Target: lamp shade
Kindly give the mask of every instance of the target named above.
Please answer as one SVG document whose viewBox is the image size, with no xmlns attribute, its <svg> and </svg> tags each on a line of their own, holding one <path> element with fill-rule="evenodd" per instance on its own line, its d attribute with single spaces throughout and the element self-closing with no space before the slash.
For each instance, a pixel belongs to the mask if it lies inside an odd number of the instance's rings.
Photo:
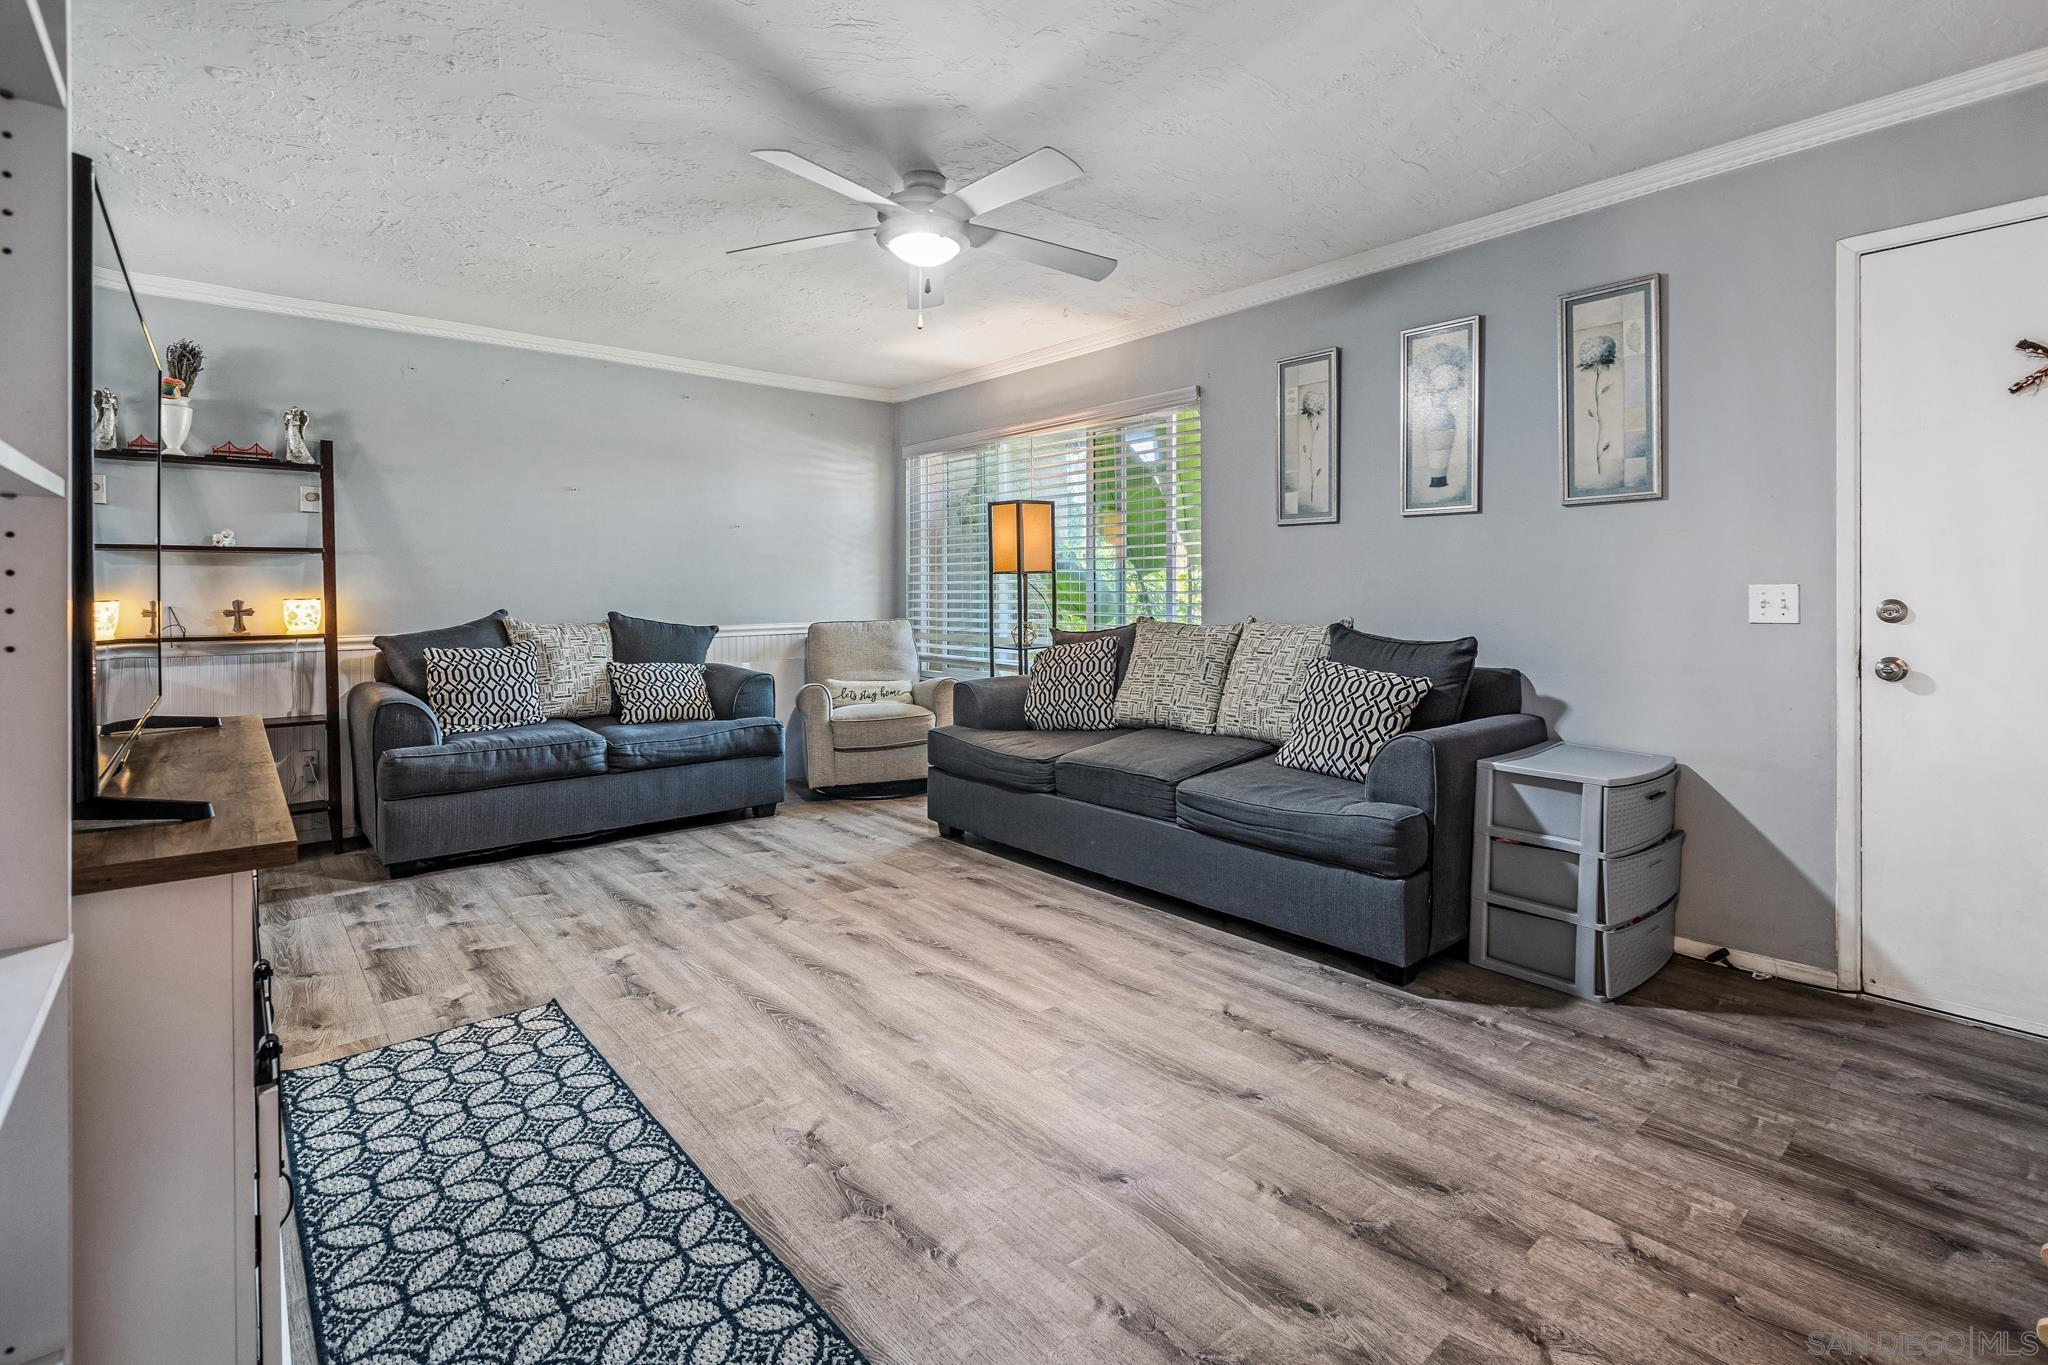
<svg viewBox="0 0 2048 1365">
<path fill-rule="evenodd" d="M 1049 573 L 1054 571 L 1054 503 L 1042 500 L 1010 500 L 989 504 L 990 570 L 994 574 Z"/>
<path fill-rule="evenodd" d="M 282 615 L 286 633 L 295 635 L 318 634 L 323 628 L 323 603 L 320 597 L 295 597 L 282 599 Z"/>
<path fill-rule="evenodd" d="M 94 637 L 96 641 L 114 640 L 118 632 L 120 616 L 120 602 L 116 599 L 96 599 L 93 604 Z"/>
</svg>

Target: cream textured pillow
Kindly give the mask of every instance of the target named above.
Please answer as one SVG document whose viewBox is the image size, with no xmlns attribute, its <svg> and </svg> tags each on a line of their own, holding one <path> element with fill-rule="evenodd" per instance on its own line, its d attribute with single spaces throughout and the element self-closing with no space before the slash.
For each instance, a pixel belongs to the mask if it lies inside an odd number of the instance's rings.
<svg viewBox="0 0 2048 1365">
<path fill-rule="evenodd" d="M 1114 702 L 1114 718 L 1118 727 L 1179 729 L 1201 734 L 1215 733 L 1217 713 L 1233 653 L 1243 628 L 1242 623 L 1211 627 L 1147 620 L 1136 622 L 1130 663 Z"/>
<path fill-rule="evenodd" d="M 1281 746 L 1292 736 L 1311 661 L 1327 657 L 1329 627 L 1266 622 L 1255 619 L 1247 622 L 1233 655 L 1216 719 L 1216 733 L 1253 738 Z M 1350 617 L 1341 623 L 1350 628 Z"/>
<path fill-rule="evenodd" d="M 503 623 L 511 643 L 531 641 L 538 650 L 538 672 L 543 712 L 548 719 L 577 718 L 612 714 L 615 699 L 606 668 L 612 660 L 612 642 L 608 623 L 538 624 L 509 619 Z"/>
<path fill-rule="evenodd" d="M 847 680 L 828 678 L 825 682 L 832 708 L 886 702 L 911 703 L 914 680 Z"/>
</svg>

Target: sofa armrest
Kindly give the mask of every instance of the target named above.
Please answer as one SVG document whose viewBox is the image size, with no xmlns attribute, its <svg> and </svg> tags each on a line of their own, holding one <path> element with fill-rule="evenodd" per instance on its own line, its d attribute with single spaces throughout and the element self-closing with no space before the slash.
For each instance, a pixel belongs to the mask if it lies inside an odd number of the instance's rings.
<svg viewBox="0 0 2048 1365">
<path fill-rule="evenodd" d="M 756 717 L 775 718 L 775 687 L 772 675 L 723 663 L 708 663 L 704 665 L 707 685 L 715 717 L 721 719 Z"/>
<path fill-rule="evenodd" d="M 1431 951 L 1441 950 L 1465 936 L 1468 927 L 1477 762 L 1533 746 L 1548 738 L 1544 720 L 1532 714 L 1493 716 L 1396 736 L 1375 756 L 1366 774 L 1365 799 L 1414 807 L 1423 811 L 1430 823 Z"/>
<path fill-rule="evenodd" d="M 954 722 L 961 727 L 996 730 L 1021 730 L 1030 728 L 1025 712 L 1028 677 L 1020 675 L 959 680 L 954 693 Z"/>
<path fill-rule="evenodd" d="M 357 830 L 375 848 L 379 842 L 376 775 L 378 756 L 390 749 L 437 745 L 444 741 L 437 717 L 426 702 L 390 682 L 373 681 L 356 684 L 347 694 L 346 703 Z"/>
<path fill-rule="evenodd" d="M 933 728 L 950 727 L 954 722 L 954 702 L 957 680 L 951 677 L 938 677 L 917 681 L 912 688 L 912 702 L 932 712 L 934 716 Z"/>
<path fill-rule="evenodd" d="M 815 790 L 835 785 L 833 748 L 830 730 L 831 694 L 823 684 L 808 683 L 799 689 L 795 701 L 796 713 L 793 720 L 801 726 L 804 758 L 804 784 Z"/>
</svg>

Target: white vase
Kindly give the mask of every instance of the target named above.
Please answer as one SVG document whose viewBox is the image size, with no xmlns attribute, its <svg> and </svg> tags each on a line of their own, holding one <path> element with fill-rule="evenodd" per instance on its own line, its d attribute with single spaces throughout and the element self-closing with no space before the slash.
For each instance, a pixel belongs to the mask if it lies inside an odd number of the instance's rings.
<svg viewBox="0 0 2048 1365">
<path fill-rule="evenodd" d="M 184 455 L 183 444 L 190 432 L 193 415 L 189 398 L 161 398 L 160 403 L 160 434 L 163 453 L 170 455 Z"/>
</svg>

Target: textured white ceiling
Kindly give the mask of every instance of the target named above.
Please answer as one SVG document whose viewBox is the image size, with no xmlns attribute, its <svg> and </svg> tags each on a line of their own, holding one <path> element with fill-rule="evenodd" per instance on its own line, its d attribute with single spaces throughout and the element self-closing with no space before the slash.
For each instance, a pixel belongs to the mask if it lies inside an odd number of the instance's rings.
<svg viewBox="0 0 2048 1365">
<path fill-rule="evenodd" d="M 2048 44 L 2048 7 L 2035 0 L 1427 0 L 754 0 L 74 0 L 78 145 L 102 163 L 133 270 L 858 384 L 904 386 L 1077 338 L 1230 290 Z M 861 209 L 745 155 L 749 147 L 788 147 L 887 192 L 901 170 L 933 165 L 960 182 L 1048 143 L 1080 161 L 1085 178 L 989 215 L 989 223 L 1120 258 L 1120 269 L 1098 285 L 976 252 L 949 271 L 949 302 L 914 332 L 899 265 L 869 242 L 737 264 L 726 248 L 873 222 Z"/>
</svg>

